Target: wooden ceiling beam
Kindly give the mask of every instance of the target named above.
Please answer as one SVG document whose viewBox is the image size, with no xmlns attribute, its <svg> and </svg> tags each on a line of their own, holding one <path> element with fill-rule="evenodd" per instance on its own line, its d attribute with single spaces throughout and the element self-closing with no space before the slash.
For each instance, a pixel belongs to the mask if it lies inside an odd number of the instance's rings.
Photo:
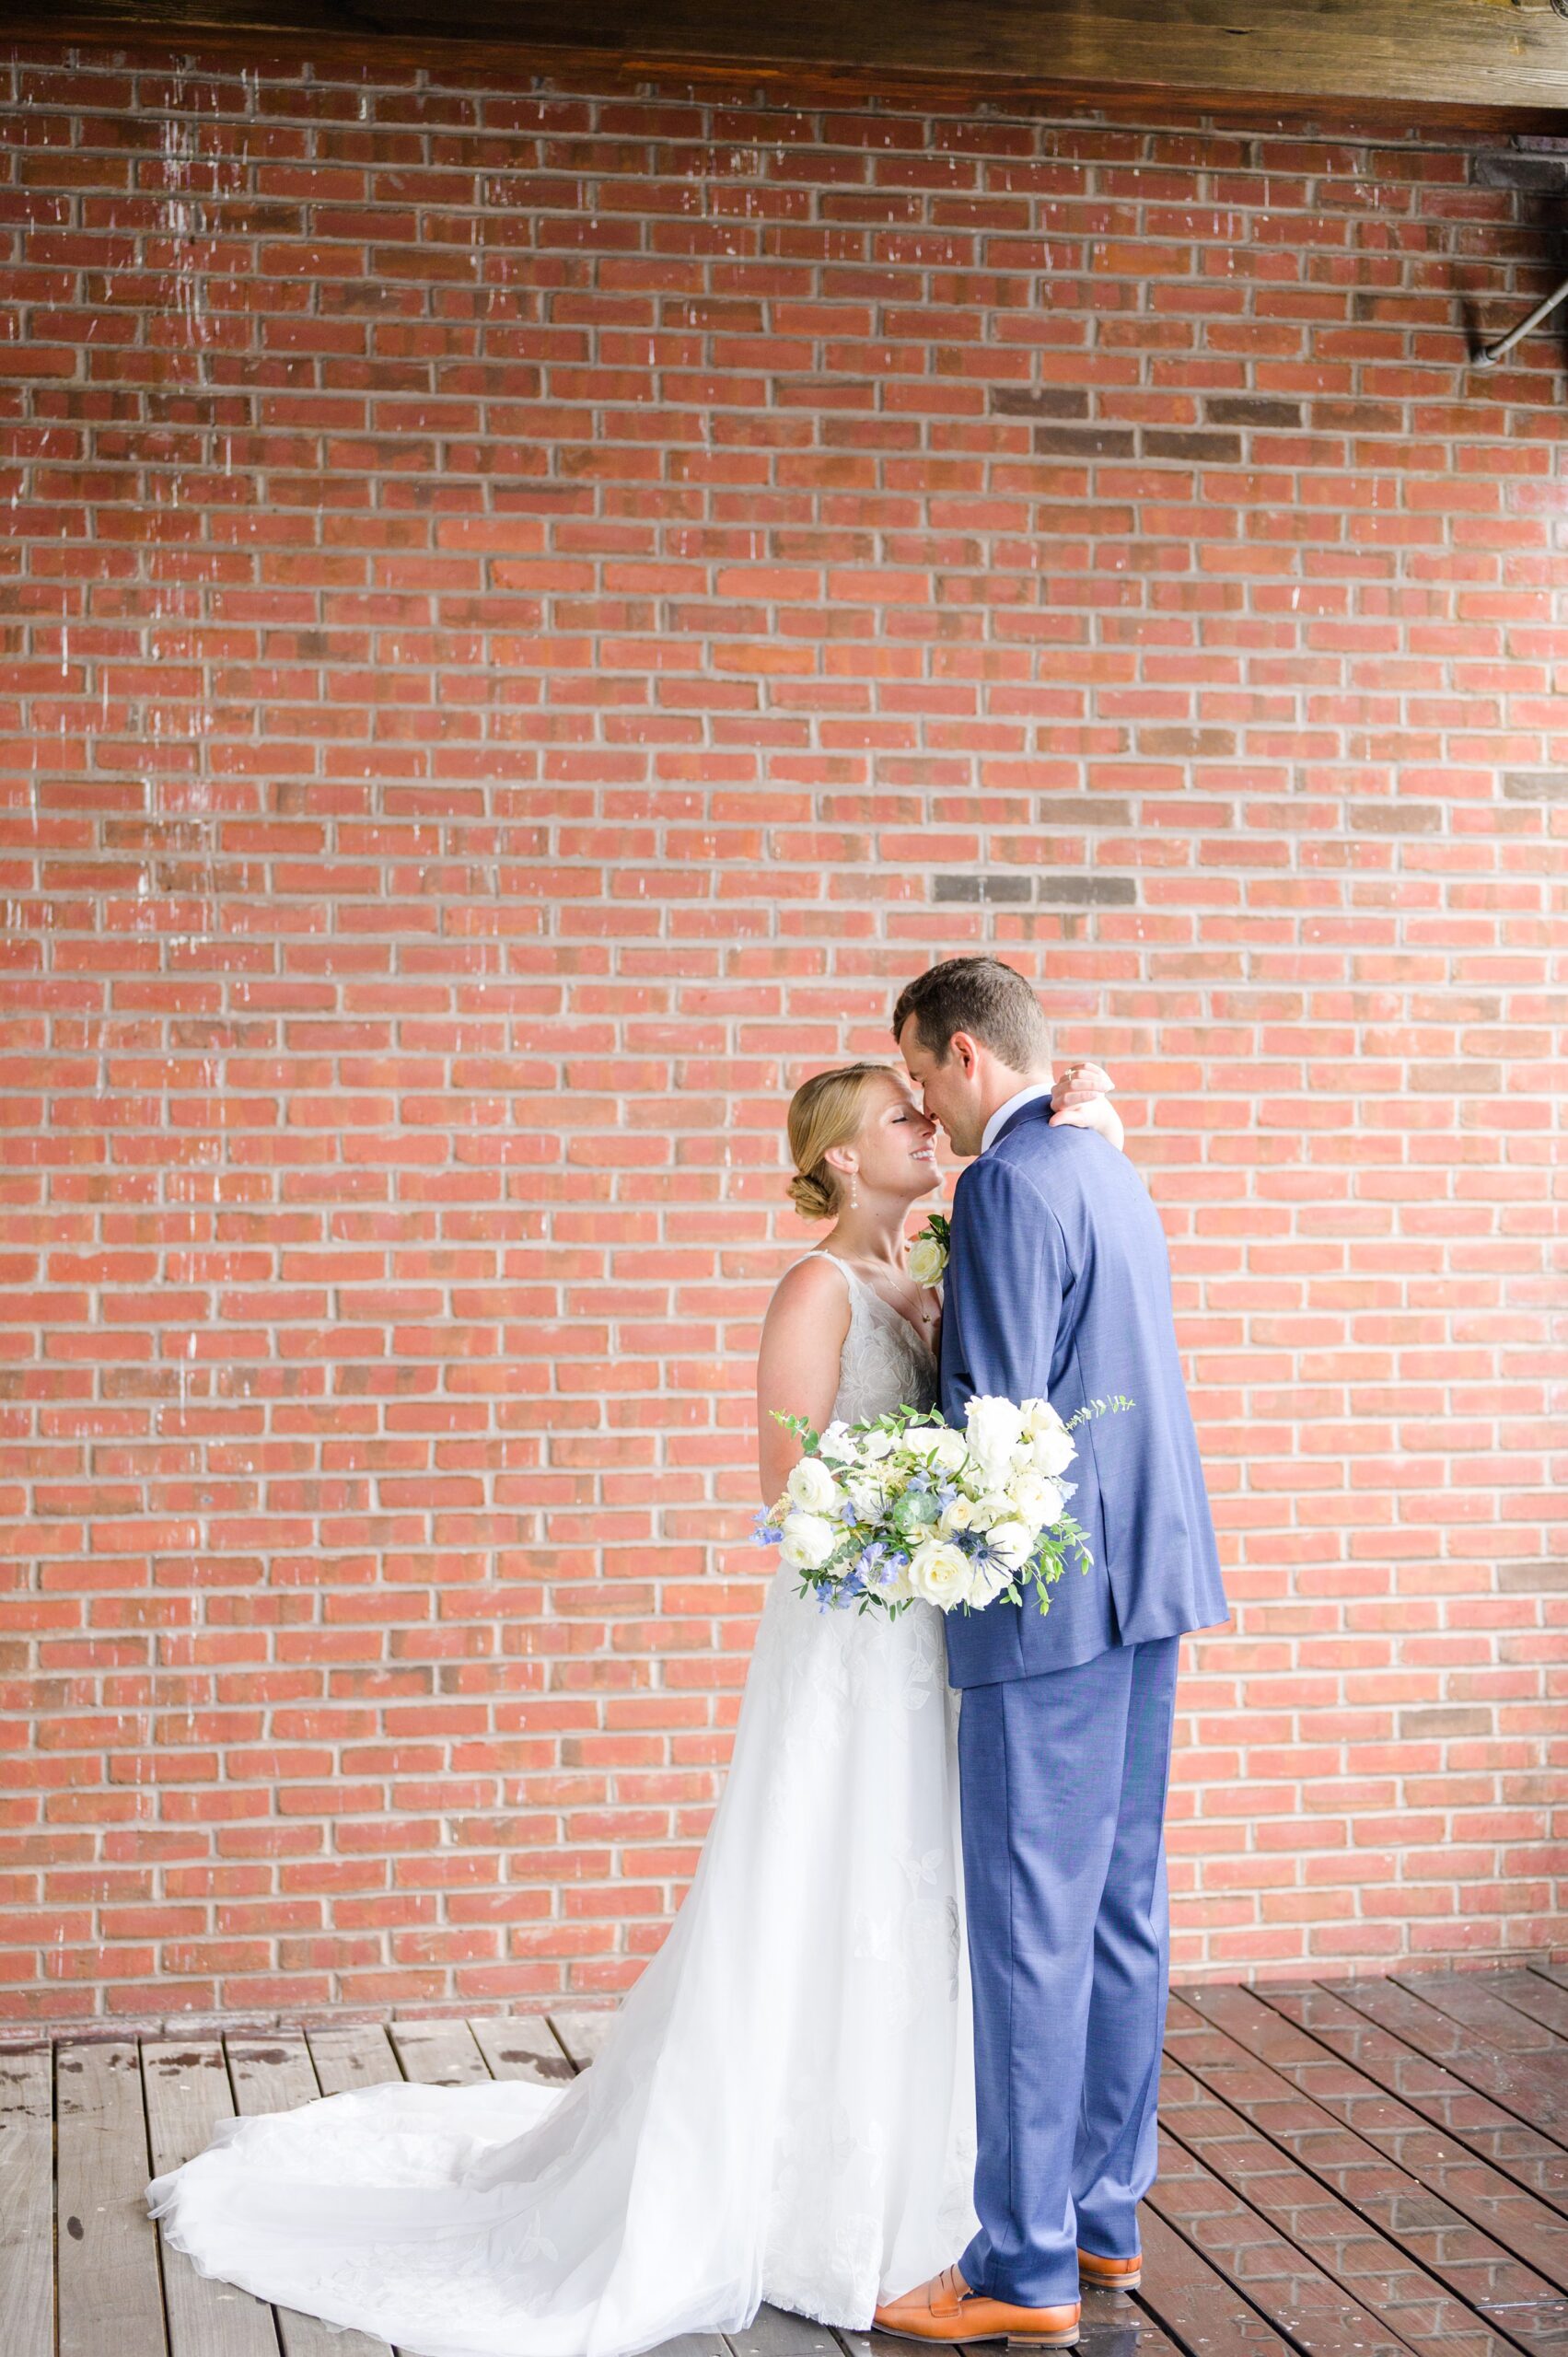
<svg viewBox="0 0 1568 2357">
<path fill-rule="evenodd" d="M 1357 110 L 1463 122 L 1561 128 L 1568 110 L 1568 0 L 0 0 L 0 29 L 98 42 L 149 34 L 191 39 L 367 41 L 399 56 L 468 48 L 612 69 L 617 76 L 668 77 L 672 72 L 761 82 L 821 78 L 863 89 L 967 91 L 981 97 L 1170 103 L 1226 114 L 1248 109 Z"/>
</svg>

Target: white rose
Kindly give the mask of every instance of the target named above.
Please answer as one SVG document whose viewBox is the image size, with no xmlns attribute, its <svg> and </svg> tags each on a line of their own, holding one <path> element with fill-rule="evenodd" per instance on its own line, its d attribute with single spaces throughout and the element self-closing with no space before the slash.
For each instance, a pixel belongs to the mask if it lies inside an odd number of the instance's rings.
<svg viewBox="0 0 1568 2357">
<path fill-rule="evenodd" d="M 819 1440 L 819 1457 L 836 1463 L 851 1460 L 855 1453 L 855 1444 L 850 1434 L 848 1425 L 842 1420 L 834 1420 L 821 1434 Z"/>
<path fill-rule="evenodd" d="M 873 1479 L 851 1480 L 847 1492 L 849 1502 L 858 1521 L 871 1523 L 878 1519 L 885 1503 L 885 1492 L 881 1484 Z"/>
<path fill-rule="evenodd" d="M 1059 1519 L 1064 1509 L 1065 1502 L 1063 1492 L 1055 1482 L 1032 1470 L 1027 1470 L 1015 1476 L 1009 1486 L 1008 1496 L 1017 1517 L 1037 1533 Z"/>
<path fill-rule="evenodd" d="M 923 1235 L 912 1245 L 907 1264 L 909 1276 L 921 1287 L 934 1286 L 942 1277 L 947 1265 L 947 1255 L 940 1242 L 934 1237 Z"/>
<path fill-rule="evenodd" d="M 1022 1433 L 1022 1411 L 1015 1402 L 1000 1397 L 972 1397 L 968 1403 L 966 1434 L 970 1450 L 990 1480 L 998 1481 L 1005 1478 Z"/>
<path fill-rule="evenodd" d="M 1040 1431 L 1031 1437 L 1028 1444 L 1028 1457 L 1033 1468 L 1047 1478 L 1053 1478 L 1063 1473 L 1077 1454 L 1075 1443 L 1064 1428 L 1059 1426 L 1052 1430 Z"/>
<path fill-rule="evenodd" d="M 1001 1568 L 985 1569 L 977 1564 L 971 1567 L 971 1583 L 969 1601 L 975 1609 L 983 1609 L 996 1599 L 1009 1585 L 1009 1573 Z"/>
<path fill-rule="evenodd" d="M 989 1529 L 992 1526 L 1011 1516 L 1012 1509 L 1006 1494 L 999 1490 L 984 1492 L 974 1503 L 971 1527 L 983 1531 Z"/>
<path fill-rule="evenodd" d="M 908 1571 L 909 1583 L 915 1594 L 947 1611 L 966 1599 L 970 1585 L 970 1560 L 957 1548 L 938 1538 L 923 1541 L 912 1553 Z"/>
<path fill-rule="evenodd" d="M 1049 1479 L 1062 1473 L 1076 1455 L 1076 1445 L 1051 1401 L 1038 1398 L 1027 1403 L 1023 1412 L 1023 1435 L 1032 1467 Z"/>
<path fill-rule="evenodd" d="M 894 1437 L 887 1431 L 874 1429 L 860 1436 L 858 1445 L 859 1454 L 864 1462 L 871 1463 L 879 1462 L 890 1454 L 894 1446 Z"/>
<path fill-rule="evenodd" d="M 988 1548 L 1013 1572 L 1020 1571 L 1035 1550 L 1036 1538 L 1024 1523 L 1016 1519 L 1006 1519 L 993 1525 L 986 1534 Z"/>
<path fill-rule="evenodd" d="M 949 1537 L 956 1533 L 969 1528 L 973 1525 L 975 1510 L 972 1502 L 959 1494 L 944 1511 L 939 1525 L 940 1536 Z"/>
<path fill-rule="evenodd" d="M 949 1473 L 958 1474 L 963 1471 L 969 1460 L 969 1449 L 964 1435 L 950 1428 L 944 1428 L 940 1433 L 937 1445 L 932 1453 L 934 1461 Z"/>
<path fill-rule="evenodd" d="M 910 1454 L 922 1460 L 930 1460 L 937 1457 L 943 1443 L 947 1436 L 945 1426 L 912 1424 L 905 1428 L 903 1435 L 903 1446 Z"/>
<path fill-rule="evenodd" d="M 787 1493 L 794 1505 L 813 1515 L 830 1515 L 837 1508 L 841 1494 L 830 1470 L 814 1457 L 803 1457 L 792 1469 L 786 1484 Z"/>
<path fill-rule="evenodd" d="M 811 1512 L 798 1511 L 787 1515 L 783 1527 L 781 1552 L 784 1562 L 793 1568 L 804 1571 L 816 1571 L 825 1567 L 842 1536 L 834 1525 L 822 1516 Z"/>
</svg>

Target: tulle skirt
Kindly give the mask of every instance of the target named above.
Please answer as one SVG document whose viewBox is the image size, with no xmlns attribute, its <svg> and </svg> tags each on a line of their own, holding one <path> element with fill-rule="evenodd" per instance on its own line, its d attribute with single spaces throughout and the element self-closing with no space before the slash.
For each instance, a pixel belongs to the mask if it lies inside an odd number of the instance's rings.
<svg viewBox="0 0 1568 2357">
<path fill-rule="evenodd" d="M 627 1998 L 598 2061 L 563 2090 L 507 2082 L 457 2089 L 383 2084 L 226 2125 L 211 2147 L 147 2189 L 167 2238 L 200 2269 L 273 2302 L 372 2332 L 421 2357 L 630 2357 L 678 2334 L 741 2329 L 764 2298 L 841 2328 L 865 2329 L 877 2299 L 901 2293 L 957 2258 L 974 2230 L 972 2062 L 958 1832 L 957 1699 L 947 1688 L 941 1618 L 923 1604 L 899 1618 L 817 1611 L 782 1571 L 771 1587 L 748 1680 L 730 1772 L 693 1884 L 665 1944 Z"/>
</svg>

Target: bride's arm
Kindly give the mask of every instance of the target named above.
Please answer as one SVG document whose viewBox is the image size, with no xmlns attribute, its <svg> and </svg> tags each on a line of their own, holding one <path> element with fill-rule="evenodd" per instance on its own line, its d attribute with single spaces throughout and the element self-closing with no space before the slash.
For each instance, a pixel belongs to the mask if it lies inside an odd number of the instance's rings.
<svg viewBox="0 0 1568 2357">
<path fill-rule="evenodd" d="M 1094 1129 L 1121 1151 L 1124 1147 L 1124 1132 L 1120 1118 L 1108 1099 L 1114 1084 L 1108 1074 L 1097 1064 L 1088 1062 L 1068 1065 L 1055 1082 L 1051 1098 L 1051 1126 L 1077 1126 Z"/>
<path fill-rule="evenodd" d="M 840 1270 L 808 1258 L 785 1272 L 766 1312 L 759 1350 L 757 1385 L 761 1493 L 764 1504 L 775 1503 L 802 1451 L 798 1438 L 774 1421 L 773 1411 L 805 1418 L 819 1432 L 829 1422 L 839 1385 L 841 1354 L 850 1322 L 848 1283 Z"/>
</svg>

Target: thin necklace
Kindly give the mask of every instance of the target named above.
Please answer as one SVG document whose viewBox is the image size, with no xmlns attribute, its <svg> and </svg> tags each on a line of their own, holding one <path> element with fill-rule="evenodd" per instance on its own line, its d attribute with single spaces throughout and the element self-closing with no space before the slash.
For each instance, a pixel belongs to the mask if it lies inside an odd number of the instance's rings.
<svg viewBox="0 0 1568 2357">
<path fill-rule="evenodd" d="M 914 1314 L 914 1319 L 924 1339 L 929 1341 L 930 1331 L 935 1320 L 926 1311 L 925 1298 L 928 1289 L 920 1287 L 903 1271 L 892 1268 L 888 1264 L 879 1264 L 900 1283 L 909 1287 Z"/>
</svg>

